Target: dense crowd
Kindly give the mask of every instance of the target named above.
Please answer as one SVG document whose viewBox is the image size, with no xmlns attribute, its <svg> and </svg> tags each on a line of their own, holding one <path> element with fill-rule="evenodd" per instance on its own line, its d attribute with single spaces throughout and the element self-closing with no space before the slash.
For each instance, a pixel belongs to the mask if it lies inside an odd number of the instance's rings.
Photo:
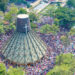
<svg viewBox="0 0 75 75">
<path fill-rule="evenodd" d="M 46 53 L 45 57 L 43 57 L 40 61 L 35 63 L 36 64 L 23 66 L 20 67 L 24 67 L 27 74 L 28 75 L 46 75 L 46 73 L 50 70 L 48 69 L 53 68 L 54 65 L 55 53 L 50 51 L 51 49 L 49 47 Z M 6 60 L 5 59 L 5 58 L 1 52 L 0 54 L 0 58 L 1 56 L 0 61 L 1 63 L 1 61 L 3 62 L 7 65 L 6 66 L 8 70 L 9 66 L 14 66 L 12 67 L 20 66 L 16 64 L 17 65 L 12 64 L 10 61 Z M 3 38 L 1 39 L 0 43 L 1 41 L 1 44 L 5 43 L 10 37 L 11 36 L 3 36 Z M 6 40 L 2 41 L 4 38 Z M 6 37 L 7 37 L 8 38 L 6 38 Z"/>
<path fill-rule="evenodd" d="M 61 53 L 66 53 L 70 52 L 74 53 L 75 51 L 75 37 L 70 37 L 70 43 L 68 47 L 66 48 L 65 48 L 60 39 L 61 35 L 65 35 L 63 34 L 59 34 L 55 36 L 55 35 L 48 34 L 44 34 L 38 33 L 38 34 L 41 38 L 47 45 L 48 47 L 46 53 L 46 54 L 40 61 L 35 63 L 31 65 L 20 66 L 26 69 L 23 70 L 25 71 L 27 75 L 46 75 L 50 69 L 52 69 L 55 64 L 55 60 L 56 56 L 60 54 Z M 11 66 L 15 67 L 20 65 L 15 65 L 10 63 L 12 62 L 4 61 L 4 57 L 5 58 L 0 52 L 0 58 L 1 56 L 0 62 L 3 61 L 5 62 L 3 63 L 5 63 L 7 68 L 9 68 L 9 66 Z M 9 39 L 10 36 L 7 36 L 7 39 L 6 36 L 3 36 L 2 40 L 4 39 L 4 41 L 1 41 L 0 42 L 1 45 L 1 42 L 5 43 L 6 40 Z"/>
<path fill-rule="evenodd" d="M 73 37 L 69 36 L 69 40 L 70 42 L 67 47 L 65 47 L 60 38 L 62 36 L 66 35 L 66 33 L 62 33 L 64 34 L 60 33 L 58 34 L 55 36 L 56 35 L 46 34 L 41 34 L 40 36 L 45 43 L 52 48 L 52 50 L 58 54 L 62 53 L 73 52 L 74 52 L 75 48 L 75 36 L 71 36 Z"/>
<path fill-rule="evenodd" d="M 11 36 L 12 35 L 4 35 L 0 37 L 0 50 L 2 47 Z"/>
</svg>

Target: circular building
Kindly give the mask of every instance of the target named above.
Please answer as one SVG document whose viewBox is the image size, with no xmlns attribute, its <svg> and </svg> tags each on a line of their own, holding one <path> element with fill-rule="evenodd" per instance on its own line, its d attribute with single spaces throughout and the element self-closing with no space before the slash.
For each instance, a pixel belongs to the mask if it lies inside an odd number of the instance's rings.
<svg viewBox="0 0 75 75">
<path fill-rule="evenodd" d="M 29 16 L 25 14 L 21 14 L 17 16 L 17 23 L 16 28 L 17 32 L 24 32 L 24 33 L 28 32 L 31 28 L 30 27 L 30 23 Z"/>
<path fill-rule="evenodd" d="M 40 60 L 44 55 L 45 57 L 45 55 L 47 48 L 45 44 L 41 39 L 35 32 L 31 30 L 29 18 L 29 16 L 24 14 L 20 14 L 20 16 L 19 14 L 17 18 L 16 29 L 17 27 L 16 31 L 12 36 L 8 43 L 7 43 L 2 51 L 2 52 L 6 59 L 10 60 L 12 62 L 19 64 L 24 64 L 35 63 L 35 62 Z"/>
</svg>

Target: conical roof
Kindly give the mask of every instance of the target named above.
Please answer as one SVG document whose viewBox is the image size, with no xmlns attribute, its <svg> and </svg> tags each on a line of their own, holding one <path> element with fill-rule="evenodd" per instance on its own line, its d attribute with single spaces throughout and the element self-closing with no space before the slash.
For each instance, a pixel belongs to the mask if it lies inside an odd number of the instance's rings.
<svg viewBox="0 0 75 75">
<path fill-rule="evenodd" d="M 36 35 L 36 33 L 31 30 L 32 31 L 29 31 L 26 35 L 25 33 L 15 32 L 9 41 L 7 45 L 6 44 L 4 51 L 3 49 L 3 53 L 6 58 L 7 59 L 8 59 L 13 62 L 19 63 L 20 64 L 24 64 L 33 63 L 38 60 L 39 60 L 44 56 L 47 49 L 46 45 L 45 44 L 40 38 L 40 37 Z"/>
</svg>

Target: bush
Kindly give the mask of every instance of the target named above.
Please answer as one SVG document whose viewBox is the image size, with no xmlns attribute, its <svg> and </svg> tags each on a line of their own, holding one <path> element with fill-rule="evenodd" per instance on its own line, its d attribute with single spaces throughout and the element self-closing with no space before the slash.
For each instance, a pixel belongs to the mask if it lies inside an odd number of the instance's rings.
<svg viewBox="0 0 75 75">
<path fill-rule="evenodd" d="M 5 33 L 3 26 L 4 25 L 0 25 L 0 35 Z"/>
<path fill-rule="evenodd" d="M 9 29 L 14 30 L 16 29 L 16 26 L 11 23 L 9 26 Z"/>
<path fill-rule="evenodd" d="M 31 24 L 31 28 L 37 28 L 38 26 L 36 24 L 32 23 Z"/>
<path fill-rule="evenodd" d="M 56 57 L 56 66 L 53 66 L 55 67 L 46 74 L 48 75 L 73 75 L 75 72 L 75 60 L 73 59 L 75 59 L 73 54 L 69 53 L 65 54 L 60 54 L 60 55 Z"/>
<path fill-rule="evenodd" d="M 37 18 L 36 14 L 31 12 L 29 15 L 30 21 L 32 22 L 33 21 L 37 21 L 38 17 Z"/>
<path fill-rule="evenodd" d="M 27 13 L 26 9 L 20 8 L 18 12 L 18 14 L 27 14 Z"/>
<path fill-rule="evenodd" d="M 57 34 L 58 31 L 59 33 L 59 27 L 55 25 L 51 25 L 47 24 L 45 25 L 40 28 L 40 32 L 43 33 L 49 34 L 47 33 Z"/>
<path fill-rule="evenodd" d="M 25 74 L 22 68 L 16 67 L 18 68 L 14 68 L 10 66 L 7 71 L 6 68 L 5 64 L 1 63 L 0 64 L 0 75 L 25 75 Z"/>
<path fill-rule="evenodd" d="M 0 63 L 0 75 L 5 75 L 6 72 L 6 68 L 4 64 L 2 63 Z"/>
</svg>

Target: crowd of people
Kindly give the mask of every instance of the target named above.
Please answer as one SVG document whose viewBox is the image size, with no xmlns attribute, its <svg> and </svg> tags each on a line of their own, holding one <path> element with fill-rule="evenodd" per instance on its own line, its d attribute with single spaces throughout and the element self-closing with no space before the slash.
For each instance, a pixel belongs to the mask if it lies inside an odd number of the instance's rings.
<svg viewBox="0 0 75 75">
<path fill-rule="evenodd" d="M 65 47 L 62 43 L 60 39 L 60 37 L 63 35 L 59 34 L 55 36 L 55 35 L 48 34 L 44 34 L 38 33 L 38 34 L 41 38 L 47 45 L 47 49 L 46 54 L 40 61 L 35 63 L 31 65 L 20 66 L 25 68 L 24 71 L 25 71 L 27 75 L 46 75 L 49 71 L 50 70 L 52 69 L 55 64 L 55 62 L 56 56 L 60 54 L 61 53 L 66 53 L 70 52 L 74 53 L 75 51 L 75 37 L 70 37 L 70 42 L 69 47 L 68 45 L 65 49 Z M 5 62 L 3 63 L 5 63 L 7 68 L 10 66 L 11 66 L 15 67 L 19 65 L 15 65 L 15 66 L 10 63 L 7 62 L 9 61 L 4 61 L 4 56 L 0 53 L 0 58 L 1 56 L 0 61 L 0 62 L 3 61 Z M 8 40 L 10 36 L 7 36 L 7 38 L 4 36 L 3 35 L 4 39 L 3 43 L 7 40 Z M 1 45 L 1 40 L 0 43 Z"/>
<path fill-rule="evenodd" d="M 11 36 L 12 35 L 4 35 L 0 37 L 0 51 L 1 49 L 6 42 Z"/>
</svg>

